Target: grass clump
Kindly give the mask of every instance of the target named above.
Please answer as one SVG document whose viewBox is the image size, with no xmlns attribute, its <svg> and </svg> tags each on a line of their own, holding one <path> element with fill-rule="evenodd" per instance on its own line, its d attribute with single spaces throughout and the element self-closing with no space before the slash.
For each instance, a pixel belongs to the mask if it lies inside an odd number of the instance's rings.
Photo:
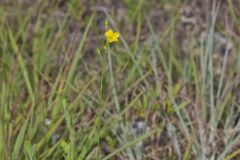
<svg viewBox="0 0 240 160">
<path fill-rule="evenodd" d="M 238 2 L 227 1 L 222 2 L 216 1 L 211 2 L 197 0 L 193 1 L 144 1 L 126 0 L 113 2 L 91 1 L 42 1 L 32 2 L 28 0 L 14 3 L 3 3 L 0 9 L 0 159 L 29 159 L 33 160 L 42 159 L 66 159 L 71 160 L 100 159 L 104 160 L 113 159 L 125 159 L 136 160 L 147 159 L 206 159 L 227 160 L 239 158 L 240 136 L 239 88 L 240 76 L 240 57 L 238 45 Z"/>
</svg>

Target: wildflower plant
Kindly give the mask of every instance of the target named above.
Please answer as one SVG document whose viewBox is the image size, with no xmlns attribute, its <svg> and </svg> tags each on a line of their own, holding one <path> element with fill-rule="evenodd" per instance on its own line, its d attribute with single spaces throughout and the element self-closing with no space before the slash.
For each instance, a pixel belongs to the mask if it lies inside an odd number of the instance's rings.
<svg viewBox="0 0 240 160">
<path fill-rule="evenodd" d="M 100 91 L 100 106 L 101 108 L 98 117 L 97 124 L 98 130 L 100 130 L 101 122 L 101 118 L 103 113 L 106 108 L 106 106 L 103 101 L 104 97 L 103 83 L 105 78 L 105 72 L 106 58 L 108 58 L 108 62 L 110 66 L 109 68 L 110 68 L 111 81 L 113 84 L 112 75 L 112 71 L 111 62 L 110 49 L 109 47 L 111 43 L 115 43 L 118 42 L 119 37 L 119 33 L 117 32 L 113 32 L 113 30 L 112 29 L 108 29 L 108 23 L 107 19 L 105 22 L 105 27 L 106 31 L 104 34 L 106 39 L 103 47 L 104 51 L 104 54 L 101 54 L 101 49 L 97 48 L 97 53 L 99 57 L 101 64 L 101 74 Z M 100 159 L 99 154 L 100 156 L 100 136 L 98 133 L 98 150 L 97 159 Z"/>
<path fill-rule="evenodd" d="M 117 32 L 113 32 L 113 30 L 112 29 L 108 29 L 108 22 L 106 19 L 105 23 L 105 27 L 106 31 L 104 34 L 106 39 L 105 43 L 103 47 L 104 49 L 104 53 L 102 56 L 101 51 L 98 47 L 97 49 L 97 53 L 99 56 L 101 63 L 101 68 L 102 72 L 101 75 L 102 77 L 101 82 L 103 82 L 104 78 L 105 62 L 106 55 L 108 54 L 109 45 L 112 43 L 114 43 L 118 42 L 119 37 L 119 33 Z M 103 83 L 101 83 L 101 92 L 103 92 Z"/>
</svg>

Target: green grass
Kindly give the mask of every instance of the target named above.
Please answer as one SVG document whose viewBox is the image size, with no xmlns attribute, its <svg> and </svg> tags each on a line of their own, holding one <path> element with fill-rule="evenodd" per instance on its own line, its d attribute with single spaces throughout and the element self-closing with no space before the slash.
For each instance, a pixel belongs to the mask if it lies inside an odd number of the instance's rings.
<svg viewBox="0 0 240 160">
<path fill-rule="evenodd" d="M 81 2 L 74 0 L 70 0 L 65 3 L 61 3 L 57 1 L 40 1 L 28 4 L 14 3 L 10 5 L 5 4 L 0 7 L 0 160 L 16 160 L 20 159 L 29 160 L 47 159 L 54 160 L 64 159 L 71 160 L 99 159 L 103 160 L 122 159 L 136 160 L 161 159 L 171 160 L 180 159 L 198 159 L 227 160 L 240 158 L 240 118 L 240 94 L 240 56 L 237 31 L 236 27 L 239 23 L 238 16 L 238 2 L 227 1 L 223 4 L 215 3 L 205 11 L 201 11 L 204 16 L 204 28 L 201 32 L 206 32 L 206 37 L 201 40 L 201 34 L 181 30 L 182 24 L 181 1 L 150 1 L 140 0 L 137 6 L 135 0 L 126 0 L 117 2 L 109 7 L 104 7 L 100 1 Z M 120 41 L 104 49 L 105 43 L 104 33 L 106 18 L 108 22 L 108 27 L 120 33 Z M 218 52 L 215 36 L 222 33 L 232 45 L 222 53 Z M 223 6 L 227 12 L 229 22 L 223 23 Z M 134 133 L 139 123 L 144 124 L 139 134 Z M 123 4 L 122 8 L 117 5 Z"/>
</svg>

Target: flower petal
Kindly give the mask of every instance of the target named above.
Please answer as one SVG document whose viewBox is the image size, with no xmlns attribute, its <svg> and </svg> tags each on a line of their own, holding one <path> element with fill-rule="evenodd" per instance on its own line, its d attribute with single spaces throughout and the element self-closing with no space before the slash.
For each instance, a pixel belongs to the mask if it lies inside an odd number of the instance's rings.
<svg viewBox="0 0 240 160">
<path fill-rule="evenodd" d="M 118 32 L 114 32 L 113 35 L 114 38 L 118 39 L 119 37 L 119 33 Z"/>
<path fill-rule="evenodd" d="M 109 30 L 105 32 L 105 37 L 107 38 L 111 37 L 111 36 L 113 33 L 112 29 L 109 29 Z"/>
</svg>

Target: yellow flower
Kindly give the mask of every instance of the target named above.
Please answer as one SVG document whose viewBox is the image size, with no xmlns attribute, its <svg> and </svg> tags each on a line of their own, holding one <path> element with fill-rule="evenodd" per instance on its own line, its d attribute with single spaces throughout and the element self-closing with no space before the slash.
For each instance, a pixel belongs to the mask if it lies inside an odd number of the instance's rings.
<svg viewBox="0 0 240 160">
<path fill-rule="evenodd" d="M 118 32 L 113 32 L 112 29 L 109 29 L 109 30 L 105 32 L 105 36 L 108 42 L 109 43 L 118 42 L 119 34 Z"/>
</svg>

